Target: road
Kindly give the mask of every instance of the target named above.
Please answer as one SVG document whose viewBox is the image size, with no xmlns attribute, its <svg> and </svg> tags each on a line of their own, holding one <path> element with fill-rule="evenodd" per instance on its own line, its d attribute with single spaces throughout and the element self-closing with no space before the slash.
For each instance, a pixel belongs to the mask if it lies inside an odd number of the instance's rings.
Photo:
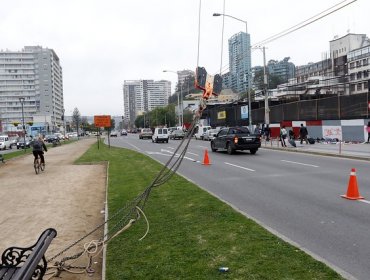
<svg viewBox="0 0 370 280">
<path fill-rule="evenodd" d="M 370 189 L 369 162 L 365 161 L 297 153 L 290 153 L 282 150 L 260 149 L 255 156 L 246 151 L 229 156 L 226 152 L 210 152 L 209 142 L 192 139 L 186 155 L 178 172 L 193 182 L 231 205 L 266 228 L 309 253 L 316 258 L 325 262 L 348 279 L 369 279 L 370 271 L 370 245 L 368 241 L 370 229 L 370 202 L 366 200 L 354 201 L 341 198 L 340 195 L 346 194 L 351 168 L 355 168 L 360 192 L 365 198 L 370 198 Z M 110 145 L 132 149 L 145 154 L 163 163 L 167 162 L 177 146 L 181 141 L 173 140 L 168 143 L 153 143 L 149 140 L 139 140 L 137 135 L 129 135 L 124 137 L 110 138 Z M 211 165 L 201 165 L 207 149 Z"/>
</svg>

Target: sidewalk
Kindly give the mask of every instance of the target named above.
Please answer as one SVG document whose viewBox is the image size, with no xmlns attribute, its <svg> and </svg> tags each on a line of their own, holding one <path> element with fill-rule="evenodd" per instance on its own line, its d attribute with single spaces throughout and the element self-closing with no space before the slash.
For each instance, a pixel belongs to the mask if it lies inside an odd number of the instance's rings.
<svg viewBox="0 0 370 280">
<path fill-rule="evenodd" d="M 33 154 L 6 161 L 6 164 L 0 164 L 0 210 L 1 214 L 0 219 L 0 253 L 10 246 L 25 247 L 32 246 L 37 240 L 42 231 L 50 227 L 57 229 L 57 236 L 52 242 L 46 253 L 46 257 L 50 258 L 86 234 L 104 221 L 104 214 L 100 212 L 105 208 L 106 176 L 106 165 L 74 165 L 73 162 L 83 154 L 97 140 L 93 139 L 86 139 L 49 149 L 45 156 L 46 160 L 46 171 L 36 176 L 33 166 Z M 71 274 L 64 272 L 60 275 L 64 279 L 101 279 L 101 270 L 102 258 L 97 258 L 98 263 L 92 266 L 96 271 L 91 278 L 86 274 Z M 84 249 L 79 245 L 66 252 L 64 256 L 71 256 Z M 82 243 L 91 241 L 93 239 L 99 239 L 102 235 L 102 230 L 88 237 Z M 78 260 L 74 265 L 87 265 L 87 258 L 82 261 Z M 60 256 L 55 260 L 61 260 Z"/>
<path fill-rule="evenodd" d="M 350 143 L 346 143 L 340 142 L 332 144 L 323 143 L 307 144 L 300 144 L 299 140 L 295 141 L 297 147 L 295 148 L 288 143 L 286 148 L 282 147 L 280 142 L 275 139 L 268 142 L 262 140 L 261 148 L 276 149 L 307 153 L 311 153 L 323 155 L 329 155 L 333 156 L 350 158 L 359 159 L 370 160 L 370 144 L 364 143 L 355 143 L 357 144 Z"/>
</svg>

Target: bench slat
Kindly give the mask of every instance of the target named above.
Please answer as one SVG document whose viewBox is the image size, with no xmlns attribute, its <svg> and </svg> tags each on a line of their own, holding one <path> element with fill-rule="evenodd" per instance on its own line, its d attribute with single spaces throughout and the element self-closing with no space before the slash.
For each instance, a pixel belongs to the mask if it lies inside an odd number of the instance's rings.
<svg viewBox="0 0 370 280">
<path fill-rule="evenodd" d="M 1 268 L 0 273 L 0 279 L 3 280 L 8 280 L 12 279 L 12 278 L 15 274 L 17 272 L 18 268 L 14 267 L 9 267 L 5 268 Z"/>
<path fill-rule="evenodd" d="M 31 279 L 33 275 L 37 275 L 38 279 L 42 279 L 43 276 L 46 271 L 47 267 L 47 263 L 44 255 L 52 240 L 57 234 L 56 229 L 49 228 L 43 232 L 36 243 L 31 248 L 27 248 L 23 249 L 23 253 L 20 254 L 21 258 L 19 263 L 10 263 L 13 265 L 5 264 L 7 263 L 0 264 L 0 280 L 27 280 Z M 18 250 L 23 248 L 11 247 L 4 251 L 2 258 L 3 262 L 8 261 L 6 257 L 9 253 L 11 254 L 14 250 Z M 26 259 L 24 261 L 22 256 L 26 256 Z"/>
</svg>

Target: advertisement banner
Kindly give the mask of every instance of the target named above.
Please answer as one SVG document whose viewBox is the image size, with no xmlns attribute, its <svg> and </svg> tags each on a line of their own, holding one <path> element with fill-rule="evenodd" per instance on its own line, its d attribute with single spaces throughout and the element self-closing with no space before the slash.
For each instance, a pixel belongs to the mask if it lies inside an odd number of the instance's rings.
<svg viewBox="0 0 370 280">
<path fill-rule="evenodd" d="M 217 118 L 220 119 L 226 119 L 226 111 L 221 111 L 217 113 Z"/>
<path fill-rule="evenodd" d="M 241 106 L 241 119 L 248 119 L 249 117 L 249 110 L 248 106 Z"/>
</svg>

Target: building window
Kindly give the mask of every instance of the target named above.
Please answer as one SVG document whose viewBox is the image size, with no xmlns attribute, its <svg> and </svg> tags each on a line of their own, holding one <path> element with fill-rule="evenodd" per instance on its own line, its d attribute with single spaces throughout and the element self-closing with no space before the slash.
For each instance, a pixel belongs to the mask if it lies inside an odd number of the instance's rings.
<svg viewBox="0 0 370 280">
<path fill-rule="evenodd" d="M 355 73 L 351 73 L 350 76 L 350 80 L 352 81 L 356 79 L 356 77 Z"/>
<path fill-rule="evenodd" d="M 355 62 L 351 62 L 350 65 L 350 69 L 356 68 L 355 67 Z"/>
<path fill-rule="evenodd" d="M 362 77 L 362 72 L 358 72 L 357 75 L 357 79 L 361 79 Z"/>
<path fill-rule="evenodd" d="M 358 83 L 360 84 L 357 84 L 357 91 L 361 91 L 362 89 L 362 83 Z"/>
<path fill-rule="evenodd" d="M 361 67 L 361 61 L 357 61 L 356 63 L 356 67 Z"/>
<path fill-rule="evenodd" d="M 368 58 L 364 59 L 363 60 L 362 62 L 363 66 L 367 66 L 368 64 Z"/>
<path fill-rule="evenodd" d="M 364 82 L 363 86 L 364 84 L 364 89 L 367 89 L 368 87 L 368 82 Z"/>
<path fill-rule="evenodd" d="M 365 78 L 369 77 L 369 71 L 367 70 L 365 71 L 363 71 L 363 77 Z"/>
<path fill-rule="evenodd" d="M 351 94 L 353 92 L 355 92 L 355 84 L 350 84 L 350 90 Z"/>
</svg>

